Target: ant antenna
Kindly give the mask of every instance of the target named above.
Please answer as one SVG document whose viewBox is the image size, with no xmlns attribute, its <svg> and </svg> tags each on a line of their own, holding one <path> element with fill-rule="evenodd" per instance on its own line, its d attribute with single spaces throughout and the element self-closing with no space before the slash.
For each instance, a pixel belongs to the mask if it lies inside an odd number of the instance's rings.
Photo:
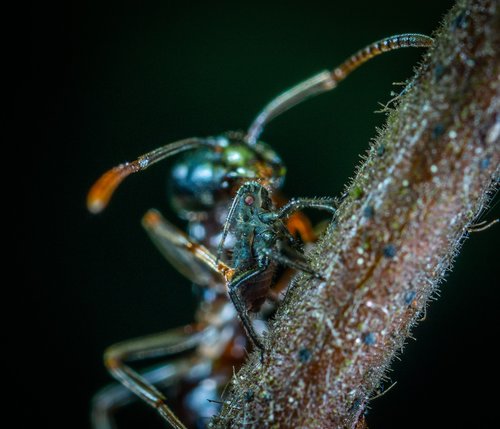
<svg viewBox="0 0 500 429">
<path fill-rule="evenodd" d="M 248 130 L 245 140 L 249 146 L 253 146 L 257 144 L 257 140 L 263 131 L 265 125 L 277 116 L 298 104 L 313 96 L 330 90 L 334 88 L 346 77 L 361 65 L 379 54 L 401 48 L 412 47 L 428 47 L 432 45 L 433 41 L 431 37 L 425 35 L 413 33 L 395 35 L 382 39 L 367 46 L 350 57 L 339 66 L 332 71 L 324 71 L 304 81 L 284 92 L 267 104 L 254 120 Z"/>
<path fill-rule="evenodd" d="M 207 139 L 189 138 L 165 145 L 138 157 L 135 161 L 124 163 L 113 168 L 104 173 L 94 184 L 91 188 L 87 196 L 87 207 L 90 212 L 96 214 L 105 209 L 109 202 L 114 192 L 121 182 L 130 175 L 146 169 L 151 165 L 164 159 L 190 149 L 196 148 L 202 145 L 212 145 L 214 141 Z"/>
</svg>

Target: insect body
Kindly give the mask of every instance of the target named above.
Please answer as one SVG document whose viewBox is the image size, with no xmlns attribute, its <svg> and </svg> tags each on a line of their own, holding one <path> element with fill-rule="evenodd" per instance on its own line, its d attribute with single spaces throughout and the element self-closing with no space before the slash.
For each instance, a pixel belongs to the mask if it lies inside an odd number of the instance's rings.
<svg viewBox="0 0 500 429">
<path fill-rule="evenodd" d="M 277 211 L 274 206 L 267 189 L 259 183 L 251 181 L 244 184 L 240 187 L 232 203 L 219 247 L 218 255 L 222 254 L 222 248 L 228 232 L 231 228 L 235 228 L 235 234 L 238 238 L 234 245 L 232 263 L 234 274 L 228 284 L 228 292 L 249 335 L 255 345 L 264 352 L 264 347 L 254 330 L 247 314 L 248 311 L 258 311 L 268 295 L 275 271 L 278 265 L 288 266 L 315 276 L 320 277 L 310 266 L 297 246 L 296 241 L 284 224 L 283 220 L 293 212 L 303 208 L 313 208 L 322 209 L 334 213 L 337 202 L 334 198 L 314 199 L 294 199 Z"/>
<path fill-rule="evenodd" d="M 128 176 L 171 156 L 186 152 L 185 156 L 172 169 L 173 183 L 171 189 L 172 203 L 178 214 L 188 221 L 187 234 L 174 226 L 155 211 L 148 211 L 143 220 L 143 225 L 162 253 L 186 277 L 206 290 L 196 316 L 197 323 L 184 328 L 111 346 L 105 354 L 105 363 L 112 375 L 125 386 L 156 409 L 165 420 L 178 429 L 186 428 L 167 404 L 165 396 L 153 384 L 176 386 L 192 376 L 192 370 L 200 365 L 208 368 L 202 377 L 212 377 L 218 362 L 224 361 L 226 352 L 238 349 L 234 346 L 243 338 L 237 324 L 237 313 L 254 344 L 264 351 L 263 345 L 248 315 L 248 311 L 257 311 L 266 299 L 280 267 L 287 266 L 319 276 L 308 263 L 292 232 L 297 229 L 302 238 L 312 232 L 299 210 L 310 207 L 335 212 L 335 199 L 295 199 L 283 205 L 279 193 L 285 172 L 281 159 L 271 148 L 258 139 L 269 121 L 307 98 L 330 90 L 360 65 L 380 53 L 404 47 L 428 47 L 433 43 L 431 38 L 417 34 L 405 34 L 387 38 L 372 44 L 355 54 L 334 70 L 321 72 L 279 95 L 264 107 L 245 134 L 230 132 L 218 137 L 190 138 L 163 146 L 106 172 L 90 190 L 87 202 L 90 211 L 96 214 L 105 208 L 118 185 Z M 120 405 L 128 401 L 123 391 L 115 387 L 98 395 L 95 400 L 94 423 L 100 429 L 110 427 L 106 412 L 114 405 Z M 125 363 L 150 357 L 171 356 L 191 350 L 190 357 L 173 360 L 158 369 L 140 374 Z M 224 385 L 228 378 L 223 379 L 219 385 Z M 185 398 L 196 391 L 192 389 Z"/>
<path fill-rule="evenodd" d="M 153 401 L 160 414 L 175 427 L 182 427 L 200 428 L 205 427 L 206 421 L 218 410 L 218 404 L 209 400 L 218 401 L 222 390 L 232 376 L 234 367 L 239 368 L 245 357 L 247 344 L 246 337 L 238 320 L 234 306 L 222 294 L 203 301 L 196 314 L 196 323 L 150 336 L 126 341 L 110 347 L 105 354 L 105 360 L 108 367 L 112 369 L 113 375 L 123 383 L 137 383 L 131 391 L 121 384 L 109 386 L 98 393 L 93 399 L 92 422 L 94 428 L 105 429 L 115 428 L 113 415 L 117 409 L 126 405 L 136 398 L 132 391 L 152 405 Z M 125 363 L 160 356 L 169 356 L 168 361 L 138 374 Z M 175 410 L 175 415 L 166 404 L 167 396 Z"/>
<path fill-rule="evenodd" d="M 190 191 L 191 197 L 186 199 L 196 207 L 204 207 L 210 210 L 214 203 L 219 201 L 218 194 L 239 180 L 253 180 L 257 178 L 266 182 L 274 188 L 280 188 L 285 172 L 281 159 L 268 145 L 258 140 L 266 124 L 292 107 L 313 96 L 332 90 L 348 75 L 368 60 L 384 52 L 407 47 L 428 47 L 432 45 L 433 38 L 418 34 L 404 34 L 385 38 L 370 45 L 354 54 L 332 71 L 324 71 L 304 81 L 284 92 L 267 104 L 254 120 L 245 134 L 230 132 L 218 137 L 200 138 L 193 137 L 165 145 L 141 156 L 134 161 L 122 164 L 106 172 L 94 185 L 88 194 L 87 205 L 91 212 L 98 213 L 106 207 L 117 186 L 129 175 L 143 170 L 164 159 L 182 152 L 191 151 L 189 158 L 184 159 L 184 167 L 203 165 L 208 167 L 208 177 L 192 176 L 185 176 L 181 173 L 177 174 L 174 166 L 174 180 L 179 182 L 173 188 L 174 192 L 178 189 L 181 194 L 187 191 L 186 185 L 195 187 L 195 192 Z M 180 214 L 190 213 L 193 206 L 183 203 L 181 199 L 176 207 Z M 232 197 L 231 192 L 225 192 L 226 196 Z M 173 196 L 173 201 L 177 201 L 177 197 Z"/>
</svg>

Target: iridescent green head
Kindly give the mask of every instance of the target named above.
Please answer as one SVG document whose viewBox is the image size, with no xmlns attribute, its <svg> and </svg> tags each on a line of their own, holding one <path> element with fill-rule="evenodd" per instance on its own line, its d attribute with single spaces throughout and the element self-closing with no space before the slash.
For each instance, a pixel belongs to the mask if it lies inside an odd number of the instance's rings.
<svg viewBox="0 0 500 429">
<path fill-rule="evenodd" d="M 256 144 L 251 146 L 245 141 L 243 133 L 231 132 L 213 139 L 214 145 L 200 147 L 193 151 L 187 152 L 174 165 L 170 179 L 170 194 L 173 207 L 183 217 L 190 213 L 208 211 L 220 202 L 225 202 L 233 197 L 238 188 L 248 180 L 258 181 L 272 190 L 278 189 L 283 185 L 286 169 L 277 153 L 265 143 L 260 141 Z"/>
</svg>

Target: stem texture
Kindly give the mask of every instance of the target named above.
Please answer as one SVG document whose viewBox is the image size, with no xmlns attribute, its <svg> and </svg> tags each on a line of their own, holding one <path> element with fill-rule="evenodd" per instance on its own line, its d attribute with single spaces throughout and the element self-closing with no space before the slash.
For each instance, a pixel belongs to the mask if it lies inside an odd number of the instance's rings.
<svg viewBox="0 0 500 429">
<path fill-rule="evenodd" d="M 398 100 L 396 109 L 390 112 L 385 128 L 377 136 L 347 189 L 348 196 L 342 203 L 335 223 L 310 255 L 313 265 L 325 275 L 325 281 L 298 276 L 274 320 L 265 342 L 269 352 L 262 363 L 254 353 L 229 386 L 221 413 L 211 421 L 212 428 L 364 428 L 364 411 L 394 357 L 401 349 L 427 303 L 437 290 L 467 235 L 466 228 L 480 215 L 499 182 L 500 136 L 500 14 L 498 2 L 494 0 L 460 0 L 447 16 L 435 35 L 436 43 L 426 54 L 407 90 Z"/>
</svg>

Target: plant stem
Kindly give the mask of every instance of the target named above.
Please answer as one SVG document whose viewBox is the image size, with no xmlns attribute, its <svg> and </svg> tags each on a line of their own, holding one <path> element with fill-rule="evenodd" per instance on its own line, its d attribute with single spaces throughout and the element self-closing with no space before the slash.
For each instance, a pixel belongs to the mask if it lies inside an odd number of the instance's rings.
<svg viewBox="0 0 500 429">
<path fill-rule="evenodd" d="M 399 98 L 397 108 L 389 114 L 385 128 L 380 132 L 347 188 L 348 197 L 341 203 L 335 223 L 311 254 L 312 264 L 325 275 L 325 281 L 299 276 L 272 324 L 266 343 L 269 351 L 262 364 L 255 353 L 233 380 L 220 415 L 212 420 L 211 427 L 280 428 L 364 428 L 364 411 L 395 355 L 399 353 L 418 318 L 444 278 L 467 235 L 466 229 L 481 213 L 499 183 L 500 139 L 500 8 L 496 0 L 459 0 L 435 35 L 436 42 L 426 55 L 404 95 Z"/>
</svg>

